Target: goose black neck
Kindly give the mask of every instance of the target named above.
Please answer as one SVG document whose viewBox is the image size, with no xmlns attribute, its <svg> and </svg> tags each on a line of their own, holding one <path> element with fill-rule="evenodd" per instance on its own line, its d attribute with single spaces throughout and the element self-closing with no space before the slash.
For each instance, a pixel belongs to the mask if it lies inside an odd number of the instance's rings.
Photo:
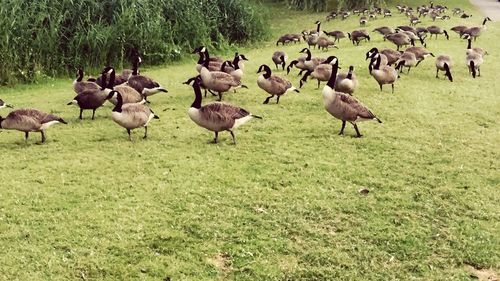
<svg viewBox="0 0 500 281">
<path fill-rule="evenodd" d="M 195 99 L 191 105 L 192 108 L 200 109 L 201 108 L 202 96 L 200 85 L 198 81 L 195 81 L 192 86 L 195 94 Z"/>
<path fill-rule="evenodd" d="M 331 75 L 327 83 L 328 86 L 332 89 L 334 89 L 336 77 L 337 77 L 338 67 L 338 61 L 333 65 L 332 66 L 332 70 Z"/>
<path fill-rule="evenodd" d="M 198 59 L 197 64 L 203 64 L 204 62 L 204 53 L 201 53 L 200 51 L 199 56 L 199 61 Z"/>
<path fill-rule="evenodd" d="M 347 73 L 346 79 L 348 79 L 352 80 L 353 69 L 351 66 L 349 69 L 348 75 Z"/>
<path fill-rule="evenodd" d="M 208 70 L 210 57 L 208 51 L 208 50 L 204 50 L 206 51 L 204 53 L 205 57 L 204 65 Z"/>
<path fill-rule="evenodd" d="M 76 81 L 78 82 L 82 82 L 83 76 L 83 71 L 80 71 L 79 69 L 77 79 Z"/>
<path fill-rule="evenodd" d="M 486 25 L 487 19 L 486 17 L 483 21 L 483 25 L 482 23 L 483 26 Z"/>
<path fill-rule="evenodd" d="M 471 49 L 472 47 L 471 48 L 472 41 L 470 37 L 468 40 L 468 44 L 467 49 Z"/>
<path fill-rule="evenodd" d="M 115 70 L 113 69 L 109 75 L 109 79 L 107 85 L 105 86 L 109 89 L 113 89 L 115 80 Z M 103 79 L 105 79 L 107 78 L 104 78 L 104 74 L 103 77 Z M 107 83 L 103 83 L 103 85 L 105 84 Z"/>
<path fill-rule="evenodd" d="M 240 69 L 239 65 L 240 59 L 239 54 L 237 57 L 236 55 L 232 63 L 235 70 L 236 70 Z"/>
<path fill-rule="evenodd" d="M 317 33 L 320 33 L 320 27 L 321 23 L 320 21 L 317 25 Z"/>
<path fill-rule="evenodd" d="M 263 75 L 264 78 L 267 79 L 271 77 L 272 72 L 269 66 L 265 65 L 264 68 L 265 73 Z"/>
<path fill-rule="evenodd" d="M 376 63 L 374 67 L 374 69 L 378 70 L 380 67 L 381 61 L 381 57 L 380 54 L 377 58 Z"/>
<path fill-rule="evenodd" d="M 138 62 L 136 59 L 133 63 L 132 75 L 138 75 Z"/>
<path fill-rule="evenodd" d="M 444 63 L 445 74 L 451 82 L 452 81 L 453 81 L 452 75 L 449 67 L 447 63 Z"/>
<path fill-rule="evenodd" d="M 310 70 L 308 71 L 307 71 L 301 79 L 301 81 L 302 81 L 306 82 L 308 77 L 312 74 L 312 71 Z"/>
<path fill-rule="evenodd" d="M 112 111 L 115 112 L 122 112 L 123 100 L 123 99 L 120 93 L 116 93 L 117 97 L 117 103 L 113 109 Z"/>
<path fill-rule="evenodd" d="M 311 51 L 308 49 L 306 49 L 307 55 L 306 59 L 307 61 L 311 60 Z"/>
</svg>

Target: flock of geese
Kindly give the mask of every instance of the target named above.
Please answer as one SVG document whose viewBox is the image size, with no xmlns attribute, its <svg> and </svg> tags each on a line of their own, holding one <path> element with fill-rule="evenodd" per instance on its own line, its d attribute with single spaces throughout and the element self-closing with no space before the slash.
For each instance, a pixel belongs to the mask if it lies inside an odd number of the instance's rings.
<svg viewBox="0 0 500 281">
<path fill-rule="evenodd" d="M 327 112 L 343 122 L 339 134 L 343 134 L 347 121 L 354 126 L 357 138 L 362 136 L 357 125 L 360 121 L 373 121 L 382 122 L 372 111 L 353 96 L 359 83 L 352 65 L 343 73 L 339 73 L 339 60 L 335 55 L 324 58 L 312 56 L 311 47 L 326 50 L 330 47 L 337 48 L 336 43 L 347 36 L 354 46 L 364 41 L 370 41 L 370 35 L 367 30 L 361 29 L 346 33 L 338 30 L 321 33 L 321 21 L 316 21 L 316 29 L 303 31 L 302 34 L 285 34 L 278 39 L 276 46 L 305 41 L 309 47 L 301 49 L 303 55 L 290 61 L 287 52 L 275 51 L 271 58 L 277 70 L 281 69 L 289 74 L 294 66 L 304 75 L 299 81 L 300 89 L 310 78 L 316 79 L 319 90 L 321 82 L 327 82 L 322 91 L 324 106 Z M 79 118 L 83 120 L 83 111 L 92 110 L 92 120 L 96 111 L 108 101 L 114 105 L 111 115 L 113 121 L 125 129 L 131 141 L 131 131 L 138 128 L 144 128 L 144 138 L 147 138 L 148 125 L 151 120 L 160 118 L 146 105 L 148 96 L 168 91 L 157 82 L 139 73 L 139 66 L 142 61 L 137 52 L 132 60 L 132 69 L 125 69 L 118 75 L 113 67 L 105 67 L 99 77 L 84 81 L 84 71 L 78 68 L 77 78 L 73 83 L 73 89 L 76 95 L 68 105 L 76 105 L 79 109 Z M 243 54 L 236 53 L 233 59 L 227 60 L 217 57 L 211 57 L 206 47 L 202 46 L 195 49 L 192 53 L 200 56 L 195 68 L 198 74 L 183 83 L 192 87 L 195 98 L 188 111 L 188 115 L 194 123 L 215 133 L 214 142 L 218 143 L 218 133 L 225 131 L 230 132 L 234 144 L 236 144 L 234 130 L 254 118 L 262 118 L 240 107 L 221 102 L 224 93 L 248 87 L 242 83 L 245 67 L 244 62 L 248 60 Z M 393 94 L 395 84 L 404 68 L 410 69 L 416 67 L 428 56 L 436 56 L 427 49 L 425 38 L 442 34 L 449 40 L 448 32 L 439 26 L 416 27 L 422 17 L 430 16 L 433 20 L 440 19 L 445 20 L 451 18 L 446 15 L 448 7 L 431 4 L 414 8 L 398 5 L 397 10 L 408 17 L 410 25 L 393 28 L 384 26 L 373 29 L 396 46 L 396 50 L 388 48 L 380 49 L 374 47 L 367 51 L 365 59 L 369 61 L 368 65 L 369 73 L 379 85 L 381 92 L 384 85 L 391 85 Z M 5 119 L 0 116 L 0 129 L 11 129 L 24 132 L 26 142 L 30 132 L 41 132 L 41 144 L 46 141 L 45 130 L 56 123 L 68 124 L 61 117 L 34 109 L 18 109 L 10 112 Z M 465 51 L 466 66 L 473 77 L 480 76 L 480 67 L 487 52 L 483 48 L 472 47 L 472 40 L 476 40 L 484 31 L 489 18 L 485 18 L 481 26 L 456 26 L 451 29 L 468 42 Z M 257 86 L 270 95 L 262 102 L 267 105 L 275 96 L 277 104 L 283 95 L 289 92 L 300 92 L 287 78 L 273 74 L 269 65 L 263 64 L 258 69 Z M 393 13 L 388 9 L 375 8 L 350 11 L 332 12 L 327 17 L 327 21 L 339 17 L 345 19 L 353 14 L 359 15 L 361 27 L 377 16 L 390 17 Z M 436 78 L 442 70 L 448 79 L 453 82 L 451 71 L 454 65 L 453 59 L 449 55 L 443 54 L 435 58 Z M 202 105 L 203 89 L 205 98 L 208 92 L 218 97 L 218 101 Z M 463 18 L 466 14 L 456 7 L 452 13 Z M 0 109 L 12 106 L 0 100 Z M 415 46 L 417 41 L 423 46 Z"/>
</svg>

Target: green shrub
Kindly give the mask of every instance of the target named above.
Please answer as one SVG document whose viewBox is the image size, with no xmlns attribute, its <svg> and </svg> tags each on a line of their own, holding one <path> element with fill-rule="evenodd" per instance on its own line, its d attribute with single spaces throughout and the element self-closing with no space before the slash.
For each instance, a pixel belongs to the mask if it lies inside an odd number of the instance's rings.
<svg viewBox="0 0 500 281">
<path fill-rule="evenodd" d="M 97 70 L 109 64 L 119 67 L 128 66 L 133 50 L 139 50 L 146 64 L 160 64 L 179 59 L 185 53 L 202 44 L 221 49 L 231 44 L 257 40 L 268 34 L 261 7 L 244 0 L 143 0 L 139 1 L 131 0 L 36 0 L 3 0 L 0 6 L 0 85 L 35 81 L 40 77 L 73 74 L 76 67 L 81 66 L 88 70 Z"/>
<path fill-rule="evenodd" d="M 375 5 L 379 5 L 383 3 L 383 0 L 285 0 L 289 6 L 289 7 L 300 10 L 312 10 L 317 12 L 334 10 L 344 8 L 350 9 L 360 7 L 372 7 Z"/>
</svg>

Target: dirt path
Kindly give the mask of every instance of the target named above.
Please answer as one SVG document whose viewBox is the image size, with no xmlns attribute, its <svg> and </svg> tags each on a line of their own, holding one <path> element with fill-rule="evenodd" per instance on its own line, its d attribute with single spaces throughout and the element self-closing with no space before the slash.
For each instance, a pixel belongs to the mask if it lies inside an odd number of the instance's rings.
<svg viewBox="0 0 500 281">
<path fill-rule="evenodd" d="M 500 21 L 500 2 L 497 0 L 469 0 L 472 4 L 476 6 L 481 10 L 483 14 L 489 17 L 494 21 Z"/>
</svg>

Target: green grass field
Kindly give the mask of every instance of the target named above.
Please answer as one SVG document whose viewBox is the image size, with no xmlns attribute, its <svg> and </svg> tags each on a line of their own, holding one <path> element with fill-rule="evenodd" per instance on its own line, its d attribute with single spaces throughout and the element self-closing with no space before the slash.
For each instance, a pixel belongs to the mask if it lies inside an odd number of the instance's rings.
<svg viewBox="0 0 500 281">
<path fill-rule="evenodd" d="M 479 79 L 471 79 L 465 65 L 465 43 L 454 32 L 448 42 L 443 37 L 426 41 L 433 54 L 450 54 L 455 61 L 454 82 L 435 78 L 434 58 L 430 57 L 408 75 L 402 74 L 393 96 L 388 87 L 381 93 L 374 79 L 369 76 L 364 54 L 372 47 L 393 47 L 373 32 L 371 42 L 355 47 L 347 40 L 340 41 L 340 49 L 327 52 L 312 51 L 319 56 L 337 55 L 343 71 L 354 64 L 360 83 L 356 96 L 383 120 L 383 124 L 372 122 L 359 125 L 364 138 L 354 138 L 354 129 L 348 125 L 344 136 L 337 136 L 341 123 L 324 110 L 321 93 L 312 80 L 298 93 L 282 97 L 279 103 L 261 104 L 267 96 L 256 84 L 258 65 L 271 64 L 270 55 L 277 49 L 285 50 L 293 59 L 305 44 L 275 47 L 275 41 L 238 49 L 248 57 L 244 82 L 251 89 L 225 94 L 225 101 L 243 107 L 265 119 L 253 121 L 236 131 L 238 145 L 233 145 L 229 133 L 220 134 L 220 144 L 210 144 L 213 134 L 195 125 L 185 113 L 194 98 L 192 89 L 180 83 L 195 74 L 195 56 L 176 65 L 141 71 L 161 82 L 170 92 L 150 98 L 152 107 L 161 119 L 150 122 L 150 139 L 142 140 L 142 130 L 133 132 L 133 142 L 128 141 L 126 131 L 112 121 L 110 104 L 98 110 L 95 121 L 90 120 L 90 111 L 79 121 L 77 108 L 65 105 L 74 97 L 70 79 L 58 79 L 39 85 L 24 85 L 13 88 L 0 88 L 0 98 L 19 107 L 34 107 L 60 115 L 70 124 L 51 127 L 46 145 L 35 145 L 41 136 L 33 133 L 26 145 L 21 132 L 3 130 L 0 134 L 2 161 L 0 169 L 0 280 L 161 280 L 169 276 L 173 280 L 475 280 L 481 270 L 498 275 L 500 269 L 499 170 L 500 147 L 499 48 L 500 24 L 489 22 L 487 31 L 475 44 L 489 50 Z M 314 28 L 314 21 L 326 15 L 292 12 L 271 5 L 274 35 Z M 478 25 L 483 17 L 465 3 L 473 18 L 435 22 L 446 28 L 459 24 Z M 359 27 L 356 16 L 346 21 L 330 21 L 323 24 L 325 30 L 340 29 L 348 32 Z M 377 26 L 407 24 L 407 19 L 398 14 L 391 19 L 379 19 L 366 26 L 370 31 Z M 297 87 L 299 79 L 295 68 L 288 77 Z M 357 191 L 363 188 L 371 190 L 365 197 Z M 424 19 L 424 26 L 433 24 L 430 19 Z M 0 114 L 5 117 L 9 110 L 3 109 Z"/>
</svg>

